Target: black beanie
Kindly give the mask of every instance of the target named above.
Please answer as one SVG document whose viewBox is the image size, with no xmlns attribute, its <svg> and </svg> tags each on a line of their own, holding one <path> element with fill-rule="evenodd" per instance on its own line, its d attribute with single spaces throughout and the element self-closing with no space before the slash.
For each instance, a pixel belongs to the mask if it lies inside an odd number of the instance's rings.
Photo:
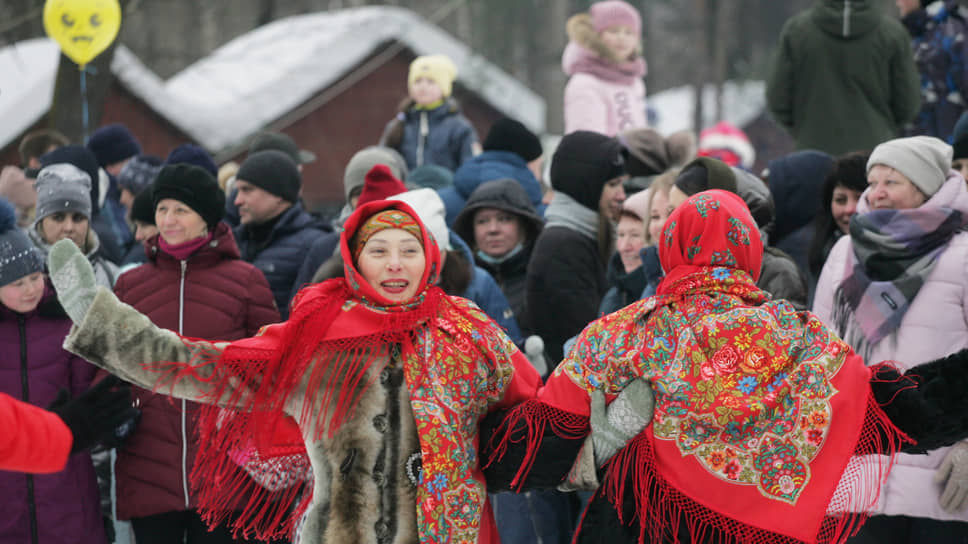
<svg viewBox="0 0 968 544">
<path fill-rule="evenodd" d="M 482 146 L 485 151 L 508 151 L 517 154 L 527 162 L 533 161 L 541 156 L 543 152 L 540 141 L 536 135 L 529 130 L 521 122 L 508 118 L 501 118 L 493 124 L 484 141 Z"/>
<path fill-rule="evenodd" d="M 182 202 L 202 217 L 212 231 L 225 214 L 225 196 L 214 177 L 202 167 L 186 164 L 165 165 L 162 169 L 151 187 L 152 194 L 153 210 L 161 200 L 168 198 Z"/>
<path fill-rule="evenodd" d="M 151 185 L 139 192 L 132 202 L 130 214 L 132 221 L 139 221 L 151 225 L 155 225 L 155 205 Z"/>
<path fill-rule="evenodd" d="M 626 174 L 625 156 L 627 152 L 617 140 L 598 133 L 587 131 L 577 131 L 563 136 L 553 156 L 550 172 L 551 183 L 554 190 L 563 192 L 587 208 L 597 211 L 604 186 L 610 180 Z"/>
<path fill-rule="evenodd" d="M 286 152 L 275 150 L 263 150 L 252 154 L 243 162 L 235 176 L 237 180 L 244 181 L 258 187 L 287 201 L 294 203 L 298 201 L 301 185 L 301 176 L 297 166 Z"/>
<path fill-rule="evenodd" d="M 711 157 L 699 157 L 684 166 L 676 178 L 674 185 L 689 197 L 705 190 L 720 189 L 737 194 L 737 184 L 735 175 L 730 167 L 726 163 Z"/>
</svg>

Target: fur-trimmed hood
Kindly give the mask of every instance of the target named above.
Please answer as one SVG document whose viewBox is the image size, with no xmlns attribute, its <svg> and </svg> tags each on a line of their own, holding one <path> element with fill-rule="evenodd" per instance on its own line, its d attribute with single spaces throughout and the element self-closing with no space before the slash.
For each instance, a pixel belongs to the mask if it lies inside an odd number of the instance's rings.
<svg viewBox="0 0 968 544">
<path fill-rule="evenodd" d="M 619 60 L 602 40 L 593 27 L 590 16 L 586 13 L 581 13 L 573 16 L 567 21 L 566 30 L 569 37 L 569 42 L 565 49 L 562 60 L 562 67 L 564 72 L 569 75 L 587 70 L 584 64 L 594 61 L 607 65 L 624 76 L 641 78 L 647 74 L 647 66 L 642 54 L 641 43 L 637 48 L 633 59 Z"/>
</svg>

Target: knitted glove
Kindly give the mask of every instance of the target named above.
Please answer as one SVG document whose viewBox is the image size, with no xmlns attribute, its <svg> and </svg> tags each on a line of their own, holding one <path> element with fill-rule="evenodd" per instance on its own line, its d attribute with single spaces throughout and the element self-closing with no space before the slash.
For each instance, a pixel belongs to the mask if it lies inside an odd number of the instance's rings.
<svg viewBox="0 0 968 544">
<path fill-rule="evenodd" d="M 72 400 L 68 400 L 68 393 L 63 389 L 48 409 L 58 415 L 65 423 L 71 431 L 73 438 L 71 454 L 89 448 L 103 439 L 110 439 L 118 426 L 138 416 L 138 410 L 131 406 L 130 389 L 116 377 L 111 376 L 103 380 L 87 391 Z"/>
<path fill-rule="evenodd" d="M 590 424 L 596 464 L 601 467 L 617 452 L 642 431 L 652 420 L 654 405 L 654 395 L 650 383 L 641 377 L 629 383 L 613 402 L 606 407 L 604 394 L 600 389 L 591 394 L 591 407 Z"/>
<path fill-rule="evenodd" d="M 96 292 L 96 287 L 94 271 L 90 263 L 75 244 L 70 239 L 63 239 L 52 246 L 48 258 L 48 265 L 51 280 L 57 292 L 58 298 L 65 311 L 75 324 L 80 324 L 92 303 Z"/>
<path fill-rule="evenodd" d="M 943 490 L 939 502 L 943 509 L 948 512 L 960 512 L 968 505 L 968 444 L 961 442 L 952 447 L 946 456 L 934 477 L 934 483 L 943 485 Z"/>
</svg>

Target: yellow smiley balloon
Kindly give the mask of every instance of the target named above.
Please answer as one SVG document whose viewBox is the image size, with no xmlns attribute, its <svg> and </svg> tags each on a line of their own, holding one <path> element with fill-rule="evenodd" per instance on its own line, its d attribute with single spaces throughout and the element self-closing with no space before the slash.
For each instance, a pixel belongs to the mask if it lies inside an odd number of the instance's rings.
<svg viewBox="0 0 968 544">
<path fill-rule="evenodd" d="M 121 11 L 117 0 L 47 0 L 44 6 L 43 20 L 46 33 L 59 44 L 62 52 L 81 67 L 85 65 L 106 49 L 116 37 L 120 27 Z"/>
</svg>

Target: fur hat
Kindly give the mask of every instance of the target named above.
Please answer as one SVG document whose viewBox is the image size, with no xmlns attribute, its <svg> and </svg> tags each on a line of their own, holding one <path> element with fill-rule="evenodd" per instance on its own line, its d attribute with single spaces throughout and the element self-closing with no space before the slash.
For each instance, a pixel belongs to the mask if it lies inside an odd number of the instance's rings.
<svg viewBox="0 0 968 544">
<path fill-rule="evenodd" d="M 183 203 L 201 216 L 205 221 L 210 231 L 214 229 L 225 214 L 225 196 L 219 187 L 214 177 L 205 169 L 194 165 L 186 164 L 176 164 L 163 167 L 151 188 L 152 204 L 152 214 L 160 201 L 166 199 L 173 199 Z"/>
<path fill-rule="evenodd" d="M 92 208 L 90 196 L 91 180 L 88 174 L 75 166 L 67 163 L 47 165 L 39 172 L 36 181 L 36 186 L 38 197 L 35 218 L 35 225 L 47 216 L 60 212 L 78 212 L 90 219 L 92 215 Z"/>
<path fill-rule="evenodd" d="M 733 124 L 722 120 L 714 126 L 701 131 L 698 146 L 698 156 L 716 157 L 730 166 L 739 166 L 746 169 L 751 169 L 754 164 L 756 155 L 755 150 L 744 132 Z"/>
<path fill-rule="evenodd" d="M 246 182 L 256 186 L 289 202 L 294 203 L 298 201 L 301 187 L 301 176 L 296 165 L 287 153 L 277 150 L 263 150 L 250 155 L 241 165 L 236 175 L 236 180 Z"/>
<path fill-rule="evenodd" d="M 98 162 L 95 156 L 88 148 L 78 145 L 68 145 L 50 151 L 39 158 L 42 167 L 60 163 L 66 163 L 71 164 L 88 174 L 91 189 L 90 196 L 92 215 L 98 215 L 100 199 L 99 186 L 100 179 Z"/>
<path fill-rule="evenodd" d="M 316 161 L 316 155 L 310 151 L 301 149 L 290 136 L 279 132 L 263 132 L 256 135 L 250 144 L 248 154 L 252 154 L 260 151 L 272 149 L 281 151 L 287 154 L 297 164 L 307 164 Z"/>
<path fill-rule="evenodd" d="M 346 166 L 344 173 L 344 195 L 348 203 L 353 192 L 358 188 L 362 189 L 367 174 L 376 164 L 382 164 L 388 167 L 394 177 L 400 180 L 406 179 L 408 174 L 405 159 L 394 149 L 381 146 L 369 146 L 355 153 Z"/>
<path fill-rule="evenodd" d="M 629 4 L 621 0 L 607 0 L 592 4 L 588 11 L 595 29 L 599 33 L 608 28 L 623 25 L 632 29 L 636 35 L 641 34 L 641 17 L 637 10 Z"/>
<path fill-rule="evenodd" d="M 32 273 L 43 271 L 44 267 L 44 259 L 40 252 L 24 233 L 17 227 L 16 214 L 13 206 L 4 199 L 0 199 L 0 286 L 4 286 Z"/>
<path fill-rule="evenodd" d="M 531 241 L 535 240 L 545 221 L 537 213 L 527 193 L 518 181 L 508 178 L 502 178 L 485 182 L 478 186 L 468 198 L 465 205 L 454 221 L 453 226 L 455 232 L 463 239 L 469 243 L 474 243 L 474 217 L 477 211 L 483 208 L 490 208 L 502 210 L 513 214 L 521 219 L 526 231 L 526 240 Z"/>
<path fill-rule="evenodd" d="M 551 184 L 554 190 L 563 192 L 585 207 L 597 212 L 603 188 L 608 181 L 626 174 L 626 150 L 617 140 L 598 133 L 587 131 L 576 131 L 563 136 L 553 156 L 550 171 Z"/>
<path fill-rule="evenodd" d="M 633 177 L 641 177 L 657 175 L 671 168 L 683 165 L 695 155 L 695 139 L 690 131 L 680 131 L 672 134 L 666 139 L 657 131 L 647 128 L 627 130 L 616 137 L 628 151 L 628 162 L 627 167 L 629 175 Z"/>
<path fill-rule="evenodd" d="M 141 154 L 130 159 L 124 166 L 120 172 L 117 179 L 118 183 L 122 189 L 126 189 L 134 195 L 139 194 L 143 189 L 151 184 L 162 167 L 162 160 L 152 155 L 147 155 Z"/>
<path fill-rule="evenodd" d="M 436 83 L 441 90 L 444 97 L 449 97 L 452 92 L 452 85 L 457 76 L 457 67 L 450 58 L 444 55 L 438 54 L 434 55 L 419 56 L 410 65 L 408 77 L 408 87 L 411 87 L 418 78 L 423 77 L 430 79 Z"/>
<path fill-rule="evenodd" d="M 86 146 L 95 156 L 99 166 L 103 167 L 120 162 L 141 153 L 141 146 L 124 124 L 111 124 L 99 128 L 89 137 Z"/>
<path fill-rule="evenodd" d="M 505 117 L 498 120 L 492 125 L 484 141 L 482 146 L 485 151 L 507 151 L 515 153 L 527 162 L 533 161 L 541 156 L 543 152 L 541 143 L 537 136 L 529 130 L 519 121 Z"/>
<path fill-rule="evenodd" d="M 387 199 L 393 196 L 408 191 L 403 183 L 393 175 L 389 167 L 382 164 L 377 164 L 366 174 L 364 186 L 357 203 L 357 207 L 372 201 L 383 200 Z"/>
<path fill-rule="evenodd" d="M 892 168 L 905 176 L 929 198 L 939 190 L 945 181 L 952 162 L 952 147 L 938 138 L 927 136 L 916 136 L 891 140 L 878 145 L 872 152 L 867 163 L 867 173 L 876 165 L 882 165 Z"/>
<path fill-rule="evenodd" d="M 436 191 L 428 188 L 422 188 L 397 194 L 387 199 L 405 202 L 416 212 L 420 220 L 431 233 L 441 251 L 449 250 L 449 233 L 445 219 L 445 204 Z"/>
<path fill-rule="evenodd" d="M 189 164 L 201 167 L 213 175 L 217 177 L 218 169 L 211 155 L 204 149 L 196 145 L 187 143 L 178 146 L 171 151 L 164 162 L 164 165 L 184 164 Z"/>
</svg>

